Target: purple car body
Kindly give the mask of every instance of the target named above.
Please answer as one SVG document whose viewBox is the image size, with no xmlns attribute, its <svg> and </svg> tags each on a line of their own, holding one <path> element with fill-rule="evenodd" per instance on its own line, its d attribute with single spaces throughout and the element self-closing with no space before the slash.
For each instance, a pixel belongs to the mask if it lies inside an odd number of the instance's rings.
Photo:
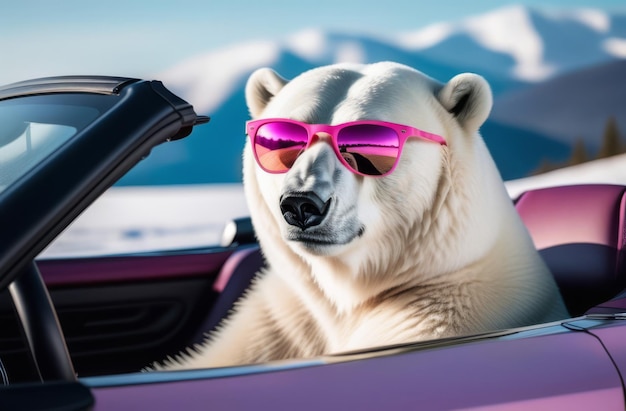
<svg viewBox="0 0 626 411">
<path fill-rule="evenodd" d="M 187 410 L 224 409 L 395 409 L 445 410 L 450 409 L 625 409 L 623 373 L 626 369 L 626 307 L 624 249 L 626 241 L 626 186 L 594 185 L 549 188 L 527 192 L 516 199 L 516 206 L 561 289 L 572 318 L 559 322 L 446 339 L 385 347 L 321 357 L 224 368 L 168 372 L 140 372 L 141 367 L 203 339 L 203 333 L 219 324 L 263 262 L 249 232 L 240 232 L 230 245 L 194 250 L 69 259 L 32 260 L 81 211 L 156 144 L 188 134 L 191 128 L 204 120 L 185 103 L 154 82 L 115 78 L 74 77 L 41 80 L 0 88 L 0 118 L 6 106 L 55 104 L 84 96 L 89 100 L 107 99 L 97 119 L 88 124 L 71 123 L 80 131 L 18 178 L 3 184 L 0 175 L 0 287 L 9 285 L 10 295 L 0 295 L 0 368 L 8 385 L 0 387 L 0 409 Z M 0 154 L 4 144 L 29 134 L 19 127 L 7 136 L 0 133 Z M 48 112 L 37 111 L 28 122 L 56 124 Z M 41 198 L 42 187 L 46 187 L 45 207 L 24 208 Z M 25 284 L 24 278 L 42 278 L 46 288 Z M 18 308 L 21 325 L 16 327 L 9 300 Z M 64 184 L 50 185 L 50 179 L 65 175 Z M 38 325 L 37 318 L 53 318 Z M 76 166 L 85 168 L 76 176 Z"/>
</svg>

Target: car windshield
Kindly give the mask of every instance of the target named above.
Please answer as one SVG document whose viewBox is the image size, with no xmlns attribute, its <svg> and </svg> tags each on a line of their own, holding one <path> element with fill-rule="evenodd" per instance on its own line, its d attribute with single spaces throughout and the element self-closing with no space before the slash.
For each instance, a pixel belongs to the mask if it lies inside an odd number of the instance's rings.
<svg viewBox="0 0 626 411">
<path fill-rule="evenodd" d="M 0 196 L 9 187 L 28 173 L 70 139 L 98 117 L 100 111 L 97 107 L 73 104 L 69 101 L 60 102 L 58 97 L 52 100 L 49 96 L 34 96 L 32 97 L 0 101 L 0 123 L 2 127 L 0 131 Z"/>
</svg>

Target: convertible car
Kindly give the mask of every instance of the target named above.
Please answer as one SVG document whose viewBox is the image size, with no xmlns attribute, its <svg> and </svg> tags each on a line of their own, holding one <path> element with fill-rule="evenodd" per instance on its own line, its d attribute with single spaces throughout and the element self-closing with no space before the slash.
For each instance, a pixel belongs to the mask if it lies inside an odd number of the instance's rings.
<svg viewBox="0 0 626 411">
<path fill-rule="evenodd" d="M 0 88 L 0 332 L 0 410 L 51 410 L 360 409 L 625 409 L 623 374 L 626 370 L 626 306 L 624 249 L 626 241 L 626 187 L 611 185 L 568 186 L 527 191 L 514 201 L 536 244 L 555 276 L 573 318 L 562 321 L 463 337 L 376 348 L 330 356 L 233 367 L 182 371 L 140 372 L 144 366 L 197 343 L 225 316 L 263 262 L 249 220 L 231 221 L 222 244 L 199 249 L 79 258 L 43 258 L 39 254 L 87 207 L 157 145 L 185 137 L 210 119 L 196 114 L 193 107 L 157 81 L 106 77 L 55 77 L 22 82 Z"/>
</svg>

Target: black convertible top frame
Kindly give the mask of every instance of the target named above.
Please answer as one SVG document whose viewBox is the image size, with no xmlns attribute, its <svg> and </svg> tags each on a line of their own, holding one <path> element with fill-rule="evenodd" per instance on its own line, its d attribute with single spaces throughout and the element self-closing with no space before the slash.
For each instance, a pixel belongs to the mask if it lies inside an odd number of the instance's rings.
<svg viewBox="0 0 626 411">
<path fill-rule="evenodd" d="M 72 101 L 79 106 L 81 99 L 96 98 L 109 99 L 104 106 L 108 107 L 100 116 L 0 195 L 0 222 L 4 235 L 0 237 L 0 289 L 4 288 L 72 221 L 90 204 L 127 171 L 148 154 L 153 147 L 163 142 L 183 138 L 189 134 L 194 125 L 207 122 L 209 117 L 198 116 L 191 105 L 172 93 L 160 81 L 147 81 L 129 78 L 94 76 L 64 76 L 25 81 L 0 88 L 0 101 L 22 99 L 26 102 L 36 99 L 38 104 Z"/>
</svg>

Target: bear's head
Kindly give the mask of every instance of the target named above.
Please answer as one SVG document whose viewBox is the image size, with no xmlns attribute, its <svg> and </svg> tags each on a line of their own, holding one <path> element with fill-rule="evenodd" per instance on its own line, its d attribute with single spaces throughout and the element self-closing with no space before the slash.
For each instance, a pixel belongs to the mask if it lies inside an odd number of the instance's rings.
<svg viewBox="0 0 626 411">
<path fill-rule="evenodd" d="M 492 101 L 491 89 L 483 78 L 474 74 L 460 74 L 444 85 L 410 67 L 390 62 L 368 65 L 340 64 L 316 68 L 287 81 L 269 68 L 259 69 L 251 75 L 246 88 L 247 105 L 253 119 L 285 119 L 300 123 L 337 126 L 356 121 L 387 122 L 421 130 L 444 139 L 445 143 L 409 135 L 402 149 L 395 169 L 386 176 L 375 176 L 348 154 L 333 147 L 331 134 L 338 130 L 323 126 L 312 130 L 308 147 L 296 154 L 280 172 L 267 172 L 257 163 L 249 137 L 244 152 L 244 185 L 255 230 L 269 264 L 289 281 L 308 275 L 338 307 L 346 309 L 397 283 L 405 283 L 418 273 L 423 278 L 460 269 L 485 254 L 501 237 L 504 218 L 510 223 L 514 211 L 499 174 L 478 131 L 490 112 Z M 306 134 L 298 127 L 298 138 L 306 140 Z M 281 133 L 290 133 L 287 126 Z M 248 134 L 256 133 L 248 127 Z"/>
</svg>

